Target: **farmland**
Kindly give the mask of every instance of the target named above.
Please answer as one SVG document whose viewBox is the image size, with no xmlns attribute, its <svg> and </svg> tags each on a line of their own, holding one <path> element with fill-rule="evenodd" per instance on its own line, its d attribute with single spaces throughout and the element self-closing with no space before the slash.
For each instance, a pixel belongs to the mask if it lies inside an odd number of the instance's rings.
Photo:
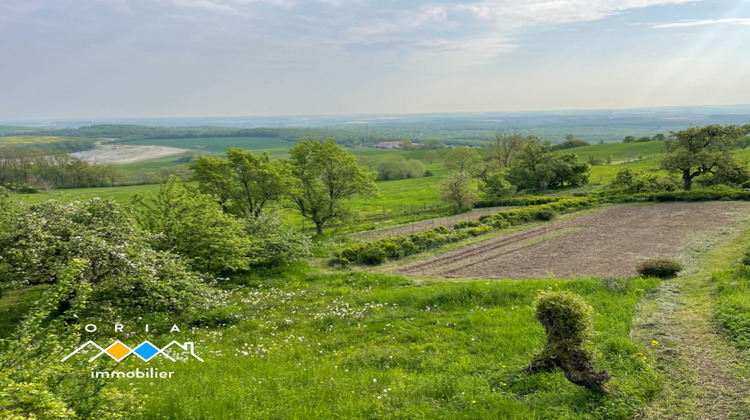
<svg viewBox="0 0 750 420">
<path fill-rule="evenodd" d="M 739 228 L 749 219 L 750 203 L 740 202 L 711 202 L 670 204 L 610 206 L 597 211 L 500 236 L 446 253 L 408 263 L 388 267 L 387 272 L 416 276 L 455 278 L 531 279 L 536 278 L 568 278 L 580 276 L 613 277 L 629 277 L 637 274 L 635 269 L 640 261 L 657 256 L 676 258 L 689 267 L 694 266 L 691 256 L 711 246 L 719 237 Z M 702 220 L 701 224 L 695 224 L 693 220 Z"/>
<path fill-rule="evenodd" d="M 720 276 L 723 300 L 717 302 L 712 271 L 730 269 L 748 243 L 750 202 L 719 199 L 744 197 L 737 187 L 716 189 L 708 202 L 614 204 L 600 193 L 623 167 L 637 174 L 667 175 L 657 167 L 665 149 L 663 142 L 589 145 L 562 151 L 576 154 L 582 160 L 613 161 L 590 167 L 591 184 L 576 188 L 555 188 L 535 193 L 561 197 L 508 197 L 508 203 L 462 212 L 449 208 L 440 193 L 441 183 L 452 173 L 444 163 L 453 149 L 423 150 L 384 150 L 354 146 L 344 150 L 372 172 L 394 157 L 417 160 L 431 176 L 396 180 L 376 180 L 377 195 L 347 197 L 351 215 L 328 224 L 324 235 L 312 235 L 313 225 L 292 207 L 289 199 L 274 201 L 264 211 L 280 218 L 292 231 L 276 230 L 274 250 L 299 240 L 307 248 L 287 261 L 253 265 L 246 269 L 209 269 L 205 283 L 221 293 L 212 307 L 179 321 L 186 325 L 177 338 L 193 342 L 205 362 L 157 360 L 149 364 L 133 357 L 105 367 L 122 371 L 153 367 L 174 372 L 179 381 L 113 380 L 110 385 L 142 402 L 136 418 L 388 418 L 629 419 L 642 415 L 646 418 L 710 418 L 706 398 L 712 398 L 723 413 L 742 416 L 743 380 L 729 366 L 750 370 L 750 362 L 740 352 L 725 360 L 719 351 L 734 352 L 734 344 L 712 328 L 713 312 L 692 313 L 654 309 L 659 305 L 718 305 L 729 315 L 745 296 L 725 292 L 735 279 L 728 274 Z M 34 205 L 52 199 L 74 204 L 43 219 L 45 224 L 96 197 L 129 207 L 112 214 L 133 217 L 131 236 L 149 226 L 181 226 L 182 221 L 201 223 L 189 243 L 209 239 L 209 255 L 222 254 L 241 241 L 219 246 L 213 230 L 224 217 L 243 227 L 233 234 L 250 235 L 249 216 L 226 214 L 210 196 L 191 202 L 191 192 L 171 203 L 189 216 L 172 216 L 174 224 L 139 225 L 134 221 L 169 214 L 149 207 L 169 203 L 169 184 L 140 185 L 53 190 L 34 194 L 14 194 L 12 200 Z M 545 331 L 535 317 L 535 303 L 542 292 L 572 292 L 592 307 L 594 366 L 612 375 L 607 394 L 572 384 L 560 370 L 533 373 L 527 370 L 545 342 Z M 432 240 L 426 231 L 440 229 L 457 238 L 372 266 L 355 259 L 341 261 L 341 249 L 396 236 Z M 286 158 L 289 145 L 280 140 L 252 138 L 137 140 L 122 143 L 128 148 L 177 147 L 221 157 L 227 147 L 240 146 L 257 152 L 269 151 L 273 159 Z M 50 288 L 45 283 L 9 288 L 0 299 L 0 338 L 14 336 L 13 328 Z M 121 176 L 148 176 L 154 181 L 174 171 L 188 177 L 185 154 L 116 165 Z M 668 257 L 682 264 L 683 270 L 676 279 L 659 279 L 637 274 L 638 264 L 655 257 Z M 127 344 L 145 340 L 162 346 L 176 337 L 165 332 L 142 332 L 137 321 L 129 320 Z M 675 374 L 673 368 L 687 375 L 707 374 L 733 390 L 703 389 L 700 382 Z M 143 236 L 151 245 L 182 233 L 154 231 Z M 731 315 L 723 319 L 741 341 L 746 328 Z M 105 331 L 79 338 L 110 342 L 123 338 Z M 694 368 L 674 355 L 689 355 L 714 368 Z M 701 350 L 689 346 L 693 331 L 701 332 Z M 87 368 L 85 356 L 60 368 Z M 560 206 L 545 214 L 541 205 L 526 207 L 536 201 Z M 25 208 L 30 217 L 55 206 Z M 93 251 L 80 256 L 81 262 L 103 255 Z M 64 257 L 80 248 L 43 254 Z M 134 195 L 160 198 L 135 204 Z M 108 239 L 106 234 L 82 245 L 92 246 Z M 708 323 L 701 330 L 687 326 L 688 321 Z M 459 222 L 478 230 L 465 234 Z M 471 149 L 486 158 L 490 149 Z M 737 156 L 750 157 L 750 150 L 737 150 Z M 212 208 L 217 214 L 190 214 Z M 199 181 L 187 180 L 184 188 L 197 186 Z M 187 256 L 177 261 L 202 263 Z M 707 187 L 697 183 L 696 197 Z M 124 221 L 111 229 L 129 228 Z M 82 220 L 72 210 L 74 225 Z M 130 249 L 116 258 L 132 257 Z M 94 225 L 95 236 L 105 228 Z M 20 244 L 48 243 L 28 240 Z"/>
</svg>

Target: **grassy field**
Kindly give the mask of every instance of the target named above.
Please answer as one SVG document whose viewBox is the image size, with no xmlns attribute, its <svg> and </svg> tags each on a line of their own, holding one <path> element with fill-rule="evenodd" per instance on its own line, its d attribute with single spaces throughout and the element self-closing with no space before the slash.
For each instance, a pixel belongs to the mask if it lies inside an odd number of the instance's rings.
<svg viewBox="0 0 750 420">
<path fill-rule="evenodd" d="M 236 323 L 230 326 L 191 332 L 205 363 L 183 363 L 161 362 L 155 366 L 175 371 L 176 381 L 130 380 L 120 383 L 123 388 L 137 387 L 148 396 L 146 419 L 269 418 L 534 418 L 604 419 L 627 418 L 659 388 L 659 374 L 654 370 L 646 349 L 628 339 L 631 318 L 641 294 L 657 285 L 655 280 L 605 281 L 594 278 L 563 280 L 440 282 L 416 282 L 403 277 L 363 273 L 322 274 L 302 265 L 275 272 L 264 272 L 233 279 Z M 567 382 L 561 373 L 526 375 L 520 373 L 544 342 L 544 329 L 534 320 L 530 305 L 540 289 L 563 289 L 580 294 L 595 308 L 596 346 L 602 353 L 598 367 L 611 370 L 614 396 L 602 396 Z M 119 365 L 120 370 L 144 365 L 128 358 Z M 157 345 L 168 338 L 152 338 Z"/>
<path fill-rule="evenodd" d="M 35 130 L 34 128 L 22 126 L 1 125 L 0 126 L 0 134 L 1 134 L 14 131 L 25 130 Z"/>
<path fill-rule="evenodd" d="M 92 139 L 67 137 L 49 136 L 4 136 L 0 138 L 0 146 L 22 146 L 45 145 L 62 142 L 88 142 Z"/>
</svg>

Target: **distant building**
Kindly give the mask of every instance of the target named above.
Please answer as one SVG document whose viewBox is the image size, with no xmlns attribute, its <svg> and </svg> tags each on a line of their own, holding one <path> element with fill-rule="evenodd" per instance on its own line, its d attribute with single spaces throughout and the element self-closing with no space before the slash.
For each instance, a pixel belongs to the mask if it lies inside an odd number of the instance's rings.
<svg viewBox="0 0 750 420">
<path fill-rule="evenodd" d="M 373 147 L 377 148 L 388 149 L 400 148 L 400 142 L 398 141 L 384 141 L 386 142 L 380 142 Z"/>
</svg>

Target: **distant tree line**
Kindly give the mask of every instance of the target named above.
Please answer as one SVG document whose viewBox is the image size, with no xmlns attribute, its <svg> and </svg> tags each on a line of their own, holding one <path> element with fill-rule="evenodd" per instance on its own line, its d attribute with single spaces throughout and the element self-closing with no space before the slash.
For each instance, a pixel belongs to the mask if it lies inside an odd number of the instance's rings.
<svg viewBox="0 0 750 420">
<path fill-rule="evenodd" d="M 0 185 L 12 190 L 22 192 L 32 192 L 39 188 L 49 189 L 56 188 L 75 188 L 105 186 L 115 185 L 118 176 L 116 166 L 112 164 L 92 164 L 74 157 L 63 151 L 53 151 L 12 147 L 0 147 Z"/>
</svg>

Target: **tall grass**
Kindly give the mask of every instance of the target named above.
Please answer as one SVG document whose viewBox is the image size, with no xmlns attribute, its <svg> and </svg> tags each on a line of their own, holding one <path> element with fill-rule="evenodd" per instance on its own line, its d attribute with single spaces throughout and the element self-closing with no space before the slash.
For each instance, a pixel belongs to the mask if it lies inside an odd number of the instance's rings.
<svg viewBox="0 0 750 420">
<path fill-rule="evenodd" d="M 237 323 L 231 327 L 193 331 L 205 363 L 170 363 L 163 367 L 176 372 L 172 380 L 129 380 L 120 386 L 139 388 L 148 395 L 146 419 L 344 418 L 550 418 L 595 419 L 629 418 L 659 387 L 659 376 L 651 367 L 647 352 L 627 338 L 634 308 L 643 292 L 655 286 L 656 280 L 608 281 L 591 278 L 568 280 L 441 282 L 414 285 L 402 277 L 367 273 L 307 274 L 309 269 L 302 265 L 291 271 L 261 273 L 234 279 Z M 539 289 L 565 289 L 579 294 L 597 310 L 595 346 L 602 352 L 598 367 L 609 369 L 613 376 L 613 396 L 601 396 L 567 382 L 561 373 L 526 376 L 519 373 L 541 347 L 545 336 L 542 327 L 534 320 L 530 307 Z M 132 363 L 125 359 L 120 370 Z"/>
</svg>

